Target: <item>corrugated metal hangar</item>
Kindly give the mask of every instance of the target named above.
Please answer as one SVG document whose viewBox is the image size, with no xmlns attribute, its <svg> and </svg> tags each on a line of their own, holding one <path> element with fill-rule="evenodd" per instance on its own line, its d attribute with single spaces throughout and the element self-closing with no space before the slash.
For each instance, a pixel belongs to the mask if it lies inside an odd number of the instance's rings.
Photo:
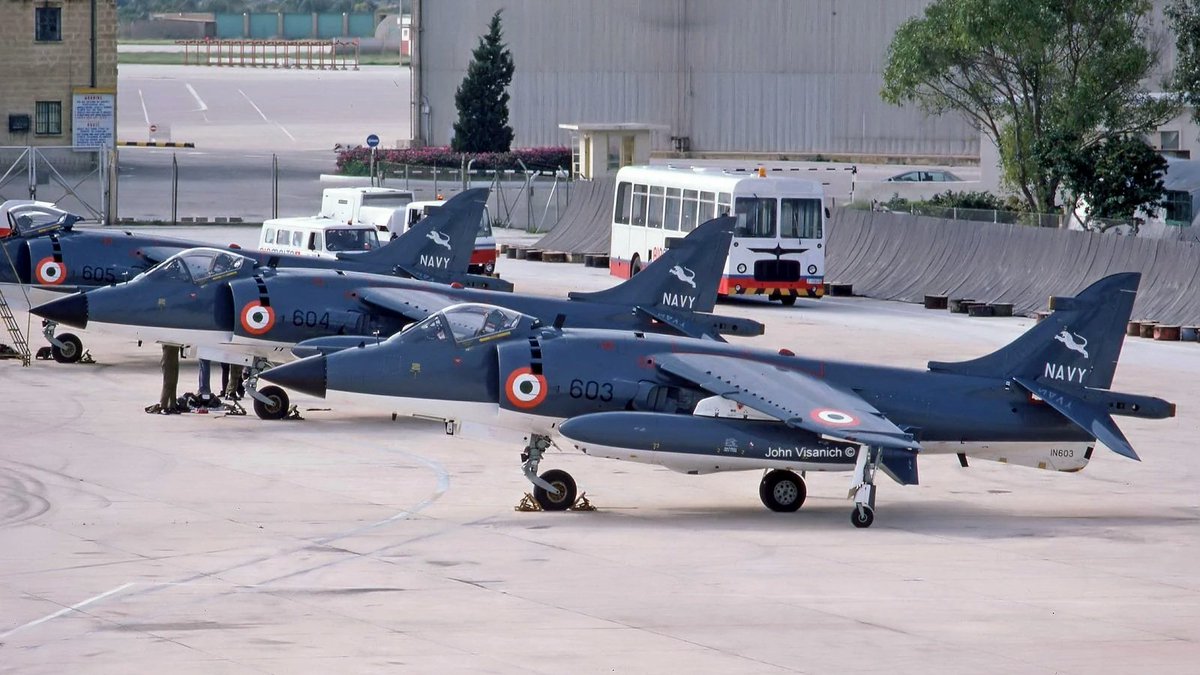
<svg viewBox="0 0 1200 675">
<path fill-rule="evenodd" d="M 516 147 L 567 144 L 571 138 L 558 124 L 634 122 L 666 126 L 653 137 L 655 150 L 672 150 L 672 137 L 684 138 L 695 153 L 739 153 L 979 157 L 979 134 L 959 117 L 926 118 L 918 109 L 889 106 L 879 98 L 887 47 L 896 28 L 906 19 L 920 13 L 929 0 L 605 0 L 415 0 L 413 19 L 420 27 L 414 67 L 414 136 L 434 145 L 448 145 L 456 115 L 454 94 L 492 14 L 501 7 L 504 34 L 516 64 L 510 112 Z"/>
</svg>

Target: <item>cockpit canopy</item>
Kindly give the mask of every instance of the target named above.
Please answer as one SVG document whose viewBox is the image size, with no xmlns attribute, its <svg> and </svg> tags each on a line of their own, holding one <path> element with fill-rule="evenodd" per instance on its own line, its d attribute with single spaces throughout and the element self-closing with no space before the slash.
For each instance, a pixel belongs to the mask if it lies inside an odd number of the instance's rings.
<svg viewBox="0 0 1200 675">
<path fill-rule="evenodd" d="M 225 250 L 205 248 L 197 248 L 179 252 L 140 275 L 139 279 L 168 280 L 203 285 L 215 281 L 227 279 L 236 276 L 242 268 L 252 269 L 254 264 L 253 260 Z"/>
<path fill-rule="evenodd" d="M 534 326 L 536 319 L 509 309 L 486 304 L 466 303 L 451 306 L 429 316 L 392 337 L 387 341 L 403 344 L 410 344 L 440 342 L 453 343 L 466 346 L 504 337 L 522 325 Z"/>
<path fill-rule="evenodd" d="M 0 214 L 4 215 L 0 223 L 0 238 L 11 236 L 30 236 L 60 229 L 69 229 L 82 218 L 75 214 L 57 208 L 52 203 L 29 200 L 9 200 L 0 205 Z"/>
</svg>

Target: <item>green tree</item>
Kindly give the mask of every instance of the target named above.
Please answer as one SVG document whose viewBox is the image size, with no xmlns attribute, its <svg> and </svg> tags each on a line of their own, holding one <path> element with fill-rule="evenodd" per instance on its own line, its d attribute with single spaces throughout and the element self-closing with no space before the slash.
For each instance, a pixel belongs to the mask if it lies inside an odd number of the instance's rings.
<svg viewBox="0 0 1200 675">
<path fill-rule="evenodd" d="M 1171 89 L 1180 93 L 1183 99 L 1192 109 L 1192 120 L 1200 123 L 1200 0 L 1172 0 L 1164 10 L 1175 37 L 1176 51 L 1176 64 L 1170 80 Z"/>
<path fill-rule="evenodd" d="M 1148 215 L 1162 200 L 1164 187 L 1163 178 L 1167 168 L 1167 161 L 1156 151 L 1139 138 L 1128 136 L 1108 139 L 1101 143 L 1091 145 L 1079 152 L 1059 155 L 1056 159 L 1056 169 L 1063 174 L 1063 189 L 1067 196 L 1067 203 L 1079 223 L 1087 230 L 1103 231 L 1119 223 L 1098 221 L 1094 219 L 1118 219 L 1129 221 L 1136 231 L 1143 219 L 1137 217 L 1139 213 Z"/>
<path fill-rule="evenodd" d="M 1180 104 L 1174 96 L 1154 96 L 1142 85 L 1159 60 L 1148 30 L 1151 0 L 933 0 L 924 13 L 903 23 L 890 44 L 881 96 L 891 104 L 917 103 L 927 114 L 961 113 L 999 149 L 1002 173 L 1008 186 L 1019 192 L 1029 210 L 1054 211 L 1063 177 L 1053 158 L 1077 152 L 1110 139 L 1149 131 L 1177 114 Z"/>
<path fill-rule="evenodd" d="M 454 134 L 451 145 L 453 150 L 461 152 L 507 152 L 511 147 L 513 132 L 508 123 L 509 113 L 508 108 L 509 96 L 507 89 L 512 79 L 514 68 L 512 57 L 503 40 L 500 17 L 502 12 L 498 10 L 491 19 L 488 32 L 480 38 L 467 72 L 455 95 L 458 120 L 453 126 Z"/>
</svg>

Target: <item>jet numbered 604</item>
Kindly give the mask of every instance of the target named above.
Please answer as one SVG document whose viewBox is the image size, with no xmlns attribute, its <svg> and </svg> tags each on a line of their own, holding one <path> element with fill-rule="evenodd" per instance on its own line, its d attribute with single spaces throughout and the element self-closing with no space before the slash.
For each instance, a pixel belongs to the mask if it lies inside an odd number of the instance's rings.
<svg viewBox="0 0 1200 675">
<path fill-rule="evenodd" d="M 275 313 L 271 307 L 265 306 L 258 301 L 252 301 L 244 306 L 240 313 L 240 323 L 242 328 L 251 335 L 262 335 L 270 331 L 275 323 Z"/>
</svg>

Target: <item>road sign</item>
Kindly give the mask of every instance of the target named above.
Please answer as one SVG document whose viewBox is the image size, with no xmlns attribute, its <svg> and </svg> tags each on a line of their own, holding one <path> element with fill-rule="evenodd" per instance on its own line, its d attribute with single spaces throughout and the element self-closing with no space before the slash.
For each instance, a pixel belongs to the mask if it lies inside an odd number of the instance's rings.
<svg viewBox="0 0 1200 675">
<path fill-rule="evenodd" d="M 366 141 L 367 147 L 374 148 L 378 146 L 380 141 L 379 137 L 375 134 L 371 134 L 367 136 Z"/>
</svg>

